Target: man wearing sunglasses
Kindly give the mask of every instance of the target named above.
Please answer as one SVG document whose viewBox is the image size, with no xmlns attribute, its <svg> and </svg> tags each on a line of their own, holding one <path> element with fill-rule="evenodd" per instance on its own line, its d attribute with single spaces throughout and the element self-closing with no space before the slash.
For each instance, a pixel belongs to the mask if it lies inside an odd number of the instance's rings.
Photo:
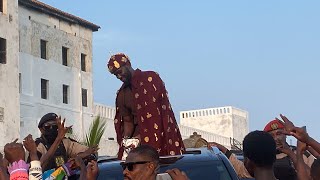
<svg viewBox="0 0 320 180">
<path fill-rule="evenodd" d="M 129 152 L 128 157 L 127 157 L 125 162 L 121 163 L 123 170 L 124 179 L 127 180 L 136 180 L 140 179 L 149 180 L 155 180 L 158 173 L 159 167 L 159 156 L 157 151 L 153 148 L 147 145 L 140 145 L 142 146 L 136 148 Z"/>
<path fill-rule="evenodd" d="M 128 156 L 125 161 L 125 162 L 120 163 L 123 169 L 123 173 L 124 177 L 125 180 L 170 180 L 168 179 L 177 180 L 188 180 L 188 178 L 186 174 L 178 169 L 174 169 L 166 171 L 166 176 L 161 176 L 157 173 L 159 173 L 160 166 L 159 161 L 159 155 L 157 151 L 153 147 L 146 145 L 142 145 L 138 147 L 129 152 Z M 163 172 L 161 175 L 165 175 Z"/>
<path fill-rule="evenodd" d="M 82 145 L 76 141 L 69 138 L 65 138 L 65 134 L 71 129 L 71 126 L 65 128 L 65 118 L 62 122 L 60 117 L 59 117 L 54 113 L 48 113 L 42 117 L 38 125 L 38 127 L 41 132 L 41 137 L 36 139 L 37 149 L 43 171 L 56 168 L 60 166 L 68 161 L 68 159 L 73 158 L 77 156 L 84 158 L 88 156 L 97 152 L 98 148 L 96 147 L 89 148 L 86 146 Z"/>
</svg>

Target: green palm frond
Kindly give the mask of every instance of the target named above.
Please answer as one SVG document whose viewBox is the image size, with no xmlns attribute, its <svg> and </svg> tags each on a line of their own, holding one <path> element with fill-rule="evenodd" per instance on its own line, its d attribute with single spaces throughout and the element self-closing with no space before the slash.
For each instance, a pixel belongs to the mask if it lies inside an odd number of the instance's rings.
<svg viewBox="0 0 320 180">
<path fill-rule="evenodd" d="M 95 145 L 99 145 L 101 139 L 106 127 L 106 121 L 100 118 L 100 116 L 97 116 L 93 121 L 90 126 L 89 131 L 86 135 L 85 138 L 85 145 L 90 147 Z"/>
</svg>

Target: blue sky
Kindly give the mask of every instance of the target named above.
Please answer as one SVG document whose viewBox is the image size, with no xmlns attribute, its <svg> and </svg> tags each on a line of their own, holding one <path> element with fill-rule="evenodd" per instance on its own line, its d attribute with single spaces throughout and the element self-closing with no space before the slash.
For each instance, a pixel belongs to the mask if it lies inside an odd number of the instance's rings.
<svg viewBox="0 0 320 180">
<path fill-rule="evenodd" d="M 46 3 L 100 25 L 101 29 L 94 33 L 93 44 L 93 56 L 94 96 L 95 102 L 114 106 L 115 94 L 121 83 L 106 71 L 106 61 L 110 56 L 109 52 L 123 52 L 130 56 L 134 68 L 157 71 L 165 82 L 177 119 L 181 110 L 187 110 L 231 105 L 248 111 L 250 118 L 250 130 L 262 129 L 267 122 L 281 113 L 285 114 L 299 126 L 306 125 L 310 135 L 320 140 L 319 122 L 320 98 L 320 26 L 319 22 L 320 14 L 320 1 L 277 0 L 261 1 L 248 0 L 236 1 L 223 1 L 205 0 L 201 1 L 181 0 L 173 1 L 166 0 L 154 2 L 145 0 L 141 1 L 78 0 L 74 1 L 42 0 Z"/>
</svg>

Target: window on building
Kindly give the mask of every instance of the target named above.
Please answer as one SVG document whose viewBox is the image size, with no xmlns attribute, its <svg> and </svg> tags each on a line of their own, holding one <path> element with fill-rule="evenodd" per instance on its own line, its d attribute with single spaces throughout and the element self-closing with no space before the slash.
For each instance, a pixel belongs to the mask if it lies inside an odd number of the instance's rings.
<svg viewBox="0 0 320 180">
<path fill-rule="evenodd" d="M 87 107 L 87 90 L 86 89 L 82 89 L 82 106 Z"/>
<path fill-rule="evenodd" d="M 62 63 L 63 65 L 68 66 L 68 48 L 64 47 L 62 47 Z"/>
<path fill-rule="evenodd" d="M 82 53 L 81 54 L 81 69 L 82 71 L 86 71 L 86 55 Z"/>
<path fill-rule="evenodd" d="M 19 73 L 19 93 L 23 92 L 22 91 L 22 86 L 21 77 L 21 73 Z"/>
<path fill-rule="evenodd" d="M 64 104 L 68 104 L 69 102 L 69 86 L 67 85 L 63 85 L 63 102 Z"/>
<path fill-rule="evenodd" d="M 2 12 L 4 12 L 4 7 L 3 3 L 4 5 L 4 0 L 0 0 L 0 12 L 4 13 Z"/>
<path fill-rule="evenodd" d="M 41 39 L 40 42 L 41 56 L 42 59 L 47 59 L 47 41 Z"/>
<path fill-rule="evenodd" d="M 6 39 L 0 38 L 0 63 L 2 64 L 6 64 Z"/>
<path fill-rule="evenodd" d="M 49 81 L 45 79 L 41 79 L 41 98 L 44 99 L 48 99 L 48 89 Z"/>
</svg>

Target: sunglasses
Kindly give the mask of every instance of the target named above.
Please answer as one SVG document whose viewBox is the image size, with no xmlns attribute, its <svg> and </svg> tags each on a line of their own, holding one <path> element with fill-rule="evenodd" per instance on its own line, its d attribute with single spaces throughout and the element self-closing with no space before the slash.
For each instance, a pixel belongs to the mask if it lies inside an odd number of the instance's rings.
<svg viewBox="0 0 320 180">
<path fill-rule="evenodd" d="M 58 126 L 56 125 L 45 125 L 42 127 L 46 130 L 54 129 L 58 129 Z"/>
<path fill-rule="evenodd" d="M 141 161 L 137 162 L 127 162 L 129 163 L 121 162 L 120 164 L 122 167 L 124 172 L 125 169 L 127 169 L 130 171 L 133 171 L 134 167 L 134 165 L 139 164 L 144 164 L 152 162 L 150 161 Z"/>
</svg>

